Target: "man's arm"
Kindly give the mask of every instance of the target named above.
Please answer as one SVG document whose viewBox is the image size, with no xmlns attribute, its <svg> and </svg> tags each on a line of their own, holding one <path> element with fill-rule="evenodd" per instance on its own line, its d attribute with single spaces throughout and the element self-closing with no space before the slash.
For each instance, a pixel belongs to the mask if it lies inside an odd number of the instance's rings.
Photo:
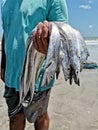
<svg viewBox="0 0 98 130">
<path fill-rule="evenodd" d="M 5 51 L 4 47 L 5 49 L 4 39 L 4 35 L 3 35 L 1 43 L 2 52 L 1 59 L 1 79 L 4 81 L 5 68 L 6 64 L 6 58 Z"/>
<path fill-rule="evenodd" d="M 50 21 L 57 21 L 64 22 L 68 23 L 68 12 L 67 7 L 66 0 L 51 0 L 51 3 L 50 1 L 47 15 L 47 19 L 46 19 L 47 21 L 42 22 L 44 23 L 39 23 L 37 27 L 37 29 L 34 33 L 33 37 L 34 47 L 40 52 L 46 54 L 48 49 L 48 45 L 49 35 L 51 31 L 49 28 L 51 26 Z"/>
<path fill-rule="evenodd" d="M 50 7 L 49 5 L 48 12 L 47 21 L 57 21 L 64 22 L 68 23 L 68 10 L 66 0 L 51 0 Z"/>
</svg>

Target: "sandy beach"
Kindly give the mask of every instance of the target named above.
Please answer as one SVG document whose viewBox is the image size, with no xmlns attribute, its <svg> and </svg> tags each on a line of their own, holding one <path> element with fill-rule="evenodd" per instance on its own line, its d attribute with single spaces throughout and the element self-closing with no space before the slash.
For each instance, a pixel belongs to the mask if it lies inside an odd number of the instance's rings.
<svg viewBox="0 0 98 130">
<path fill-rule="evenodd" d="M 61 71 L 60 76 L 59 78 L 55 83 L 54 87 L 52 88 L 49 105 L 48 109 L 50 117 L 50 129 L 48 130 L 98 130 L 98 69 L 84 69 L 81 73 L 81 79 L 80 77 L 81 86 L 79 87 L 74 84 L 71 86 L 70 87 L 69 83 L 64 81 L 64 78 L 62 73 Z M 9 130 L 9 129 L 8 125 L 9 121 L 7 114 L 7 107 L 5 103 L 5 101 L 3 97 L 4 88 L 4 84 L 0 79 L 0 130 Z M 96 45 L 89 45 L 88 48 L 91 55 L 90 54 L 89 60 L 98 63 L 98 44 Z M 31 124 L 27 122 L 25 130 L 34 130 L 33 124 Z"/>
<path fill-rule="evenodd" d="M 50 114 L 50 121 L 51 119 L 50 125 L 50 129 L 48 130 L 98 130 L 98 70 L 94 69 L 96 70 L 83 70 L 83 72 L 81 74 L 81 86 L 79 87 L 74 84 L 71 86 L 70 87 L 69 83 L 64 81 L 63 74 L 61 73 L 59 78 L 60 79 L 55 82 L 55 86 L 53 88 L 51 92 L 51 95 L 48 110 Z M 2 81 L 0 81 L 0 123 L 0 130 L 9 130 L 8 125 L 7 109 L 5 102 L 3 98 L 4 85 Z M 27 122 L 26 129 L 24 130 L 34 130 L 33 124 L 31 124 Z"/>
</svg>

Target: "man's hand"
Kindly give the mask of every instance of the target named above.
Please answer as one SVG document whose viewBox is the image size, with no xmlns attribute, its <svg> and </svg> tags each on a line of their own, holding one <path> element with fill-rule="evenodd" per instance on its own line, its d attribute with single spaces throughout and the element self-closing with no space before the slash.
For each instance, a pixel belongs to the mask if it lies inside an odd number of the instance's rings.
<svg viewBox="0 0 98 130">
<path fill-rule="evenodd" d="M 48 21 L 44 21 L 43 23 L 40 22 L 37 27 L 36 31 L 34 33 L 33 38 L 33 42 L 34 46 L 36 49 L 38 51 L 42 53 L 46 54 L 48 49 L 48 45 L 49 39 L 50 29 L 49 29 L 51 25 Z"/>
</svg>

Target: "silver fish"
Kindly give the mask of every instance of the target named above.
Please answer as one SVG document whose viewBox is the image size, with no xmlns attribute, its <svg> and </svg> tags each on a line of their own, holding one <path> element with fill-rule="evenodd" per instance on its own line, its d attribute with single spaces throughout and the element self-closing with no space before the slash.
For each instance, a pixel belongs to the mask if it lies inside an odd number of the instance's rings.
<svg viewBox="0 0 98 130">
<path fill-rule="evenodd" d="M 48 52 L 47 53 L 46 60 L 45 69 L 42 82 L 41 86 L 43 87 L 47 86 L 54 77 L 58 69 L 59 63 L 59 57 L 60 43 L 60 35 L 57 27 L 52 21 L 51 24 L 52 24 L 51 28 L 52 26 L 51 30 L 51 34 L 49 40 Z"/>
<path fill-rule="evenodd" d="M 63 72 L 65 80 L 66 82 L 70 77 L 70 63 L 68 55 L 67 45 L 65 41 L 63 36 L 61 34 L 61 41 L 60 54 L 60 63 L 62 67 Z"/>
<path fill-rule="evenodd" d="M 80 47 L 80 56 L 81 54 L 80 59 L 80 64 L 81 72 L 84 66 L 87 61 L 88 56 L 90 56 L 90 54 L 87 48 L 87 46 L 80 32 L 76 30 L 75 29 L 75 34 L 77 38 L 77 42 L 79 43 Z"/>
<path fill-rule="evenodd" d="M 65 36 L 65 41 L 67 44 L 68 54 L 70 62 L 70 84 L 72 84 L 72 80 L 74 79 L 74 82 L 79 85 L 80 85 L 80 81 L 79 79 L 80 77 L 81 63 L 82 62 L 85 60 L 87 60 L 88 54 L 86 46 L 84 46 L 84 41 L 80 33 L 75 29 L 68 24 L 67 24 L 63 22 L 56 22 L 57 27 L 58 26 L 60 33 L 64 38 Z"/>
<path fill-rule="evenodd" d="M 23 69 L 20 81 L 20 103 L 22 103 L 22 105 L 26 107 L 27 106 L 28 106 L 31 101 L 32 101 L 35 88 L 35 83 L 36 79 L 38 76 L 39 69 L 43 60 L 44 60 L 45 56 L 45 55 L 39 52 L 34 48 L 33 43 L 33 38 L 32 40 L 34 29 L 28 38 L 27 42 L 26 55 L 23 66 Z M 29 92 L 29 96 L 28 98 L 28 94 Z"/>
</svg>

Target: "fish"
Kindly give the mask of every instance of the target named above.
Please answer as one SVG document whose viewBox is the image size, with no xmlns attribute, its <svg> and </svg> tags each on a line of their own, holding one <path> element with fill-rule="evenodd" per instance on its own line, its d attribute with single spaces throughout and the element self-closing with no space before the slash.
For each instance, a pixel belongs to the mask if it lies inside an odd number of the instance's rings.
<svg viewBox="0 0 98 130">
<path fill-rule="evenodd" d="M 39 52 L 35 49 L 33 45 L 33 41 L 32 36 L 33 38 L 34 29 L 29 36 L 27 40 L 26 54 L 25 57 L 23 65 L 23 69 L 21 74 L 20 83 L 20 103 L 25 107 L 27 107 L 29 105 L 33 98 L 35 87 L 35 82 L 39 74 L 39 70 L 42 64 L 44 59 L 45 59 L 45 54 Z"/>
<path fill-rule="evenodd" d="M 48 51 L 47 52 L 46 61 L 45 65 L 43 78 L 42 82 L 41 87 L 47 87 L 45 86 L 49 85 L 50 81 L 54 78 L 55 78 L 55 76 L 56 72 L 58 76 L 59 72 L 59 59 L 60 45 L 61 41 L 60 39 L 60 35 L 57 27 L 52 21 L 51 24 L 51 33 L 49 39 Z"/>
<path fill-rule="evenodd" d="M 68 54 L 67 50 L 68 52 L 67 47 L 66 41 L 65 41 L 63 36 L 61 36 L 61 41 L 60 54 L 60 61 L 62 69 L 64 76 L 66 82 L 70 77 L 70 61 L 68 55 Z"/>
<path fill-rule="evenodd" d="M 79 31 L 78 31 L 70 25 L 65 23 L 66 22 L 55 22 L 56 26 L 57 25 L 60 32 L 60 36 L 61 35 L 63 36 L 65 40 L 65 44 L 67 45 L 67 52 L 70 62 L 70 76 L 69 81 L 71 85 L 74 78 L 74 82 L 79 86 L 80 86 L 80 73 L 82 66 L 83 62 L 84 64 L 87 59 L 89 55 L 87 48 L 82 36 Z"/>
<path fill-rule="evenodd" d="M 79 71 L 82 71 L 86 63 L 88 58 L 90 55 L 89 51 L 88 51 L 86 43 L 81 34 L 79 31 L 75 31 L 75 34 L 77 38 L 77 42 L 78 42 L 81 49 L 80 50 L 80 56 L 81 54 L 80 59 L 80 68 L 81 70 Z"/>
</svg>

